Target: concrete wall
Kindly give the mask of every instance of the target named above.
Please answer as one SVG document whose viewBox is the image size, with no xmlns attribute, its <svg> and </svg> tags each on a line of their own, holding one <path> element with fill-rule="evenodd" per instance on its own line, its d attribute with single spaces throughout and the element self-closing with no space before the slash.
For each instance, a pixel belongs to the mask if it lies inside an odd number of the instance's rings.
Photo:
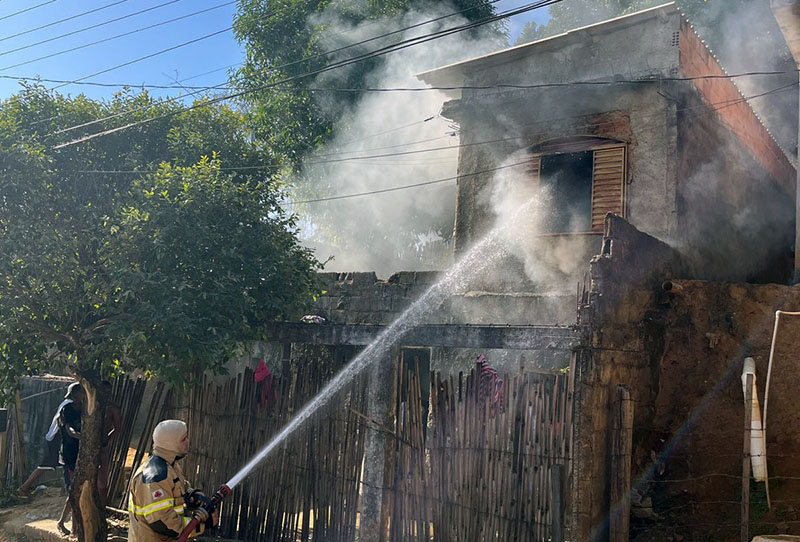
<svg viewBox="0 0 800 542">
<path fill-rule="evenodd" d="M 674 106 L 660 94 L 657 84 L 621 84 L 610 86 L 570 86 L 507 90 L 502 84 L 542 84 L 676 75 L 678 68 L 678 48 L 671 45 L 674 34 L 679 31 L 678 13 L 664 10 L 661 16 L 640 17 L 637 23 L 613 24 L 601 31 L 599 27 L 512 49 L 461 65 L 465 85 L 481 86 L 502 85 L 496 88 L 463 91 L 460 99 L 446 103 L 443 115 L 459 123 L 461 128 L 460 179 L 458 184 L 455 243 L 456 252 L 463 252 L 485 234 L 495 222 L 492 200 L 497 180 L 496 172 L 474 174 L 517 162 L 527 150 L 556 139 L 590 135 L 629 144 L 626 216 L 640 229 L 663 239 L 673 234 L 675 211 L 675 165 L 676 139 Z M 507 283 L 515 283 L 517 290 L 571 294 L 585 275 L 588 260 L 599 251 L 601 236 L 568 234 L 545 236 L 532 235 L 524 241 L 525 262 L 510 257 L 479 289 L 486 291 L 508 291 Z M 631 43 L 640 44 L 640 55 L 626 55 Z"/>
<path fill-rule="evenodd" d="M 385 280 L 378 280 L 374 273 L 321 273 L 324 293 L 318 298 L 314 312 L 333 324 L 373 324 L 390 325 L 424 293 L 440 276 L 435 272 L 400 272 Z M 527 292 L 470 290 L 451 297 L 426 317 L 420 324 L 525 325 L 543 324 L 552 325 L 572 325 L 576 318 L 576 293 L 564 294 L 549 292 Z M 541 369 L 560 369 L 569 365 L 570 355 L 568 351 L 517 351 L 511 350 L 475 351 L 467 349 L 432 348 L 431 357 L 432 369 L 452 373 L 471 369 L 477 355 L 483 353 L 495 367 L 504 372 L 516 372 L 520 366 Z M 279 349 L 261 344 L 261 351 L 277 360 L 279 356 Z"/>
</svg>

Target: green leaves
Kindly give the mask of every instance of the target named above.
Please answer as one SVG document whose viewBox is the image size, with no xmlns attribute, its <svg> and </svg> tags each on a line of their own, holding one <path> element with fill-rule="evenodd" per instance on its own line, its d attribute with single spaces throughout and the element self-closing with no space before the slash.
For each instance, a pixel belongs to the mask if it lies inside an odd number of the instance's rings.
<svg viewBox="0 0 800 542">
<path fill-rule="evenodd" d="M 110 102 L 94 102 L 83 97 L 66 98 L 32 85 L 0 105 L 0 163 L 0 383 L 6 390 L 21 374 L 59 365 L 84 375 L 101 368 L 104 375 L 137 369 L 180 382 L 196 367 L 220 370 L 227 358 L 245 342 L 260 337 L 259 326 L 267 320 L 293 314 L 314 296 L 318 264 L 311 254 L 296 244 L 293 218 L 285 215 L 277 204 L 280 195 L 268 175 L 250 166 L 270 162 L 270 154 L 252 144 L 239 114 L 223 106 L 186 112 L 121 133 L 52 151 L 52 133 L 61 128 L 144 106 L 134 117 L 158 116 L 176 106 L 155 100 L 146 94 L 122 93 Z M 155 174 L 92 173 L 88 171 L 151 171 Z"/>
</svg>

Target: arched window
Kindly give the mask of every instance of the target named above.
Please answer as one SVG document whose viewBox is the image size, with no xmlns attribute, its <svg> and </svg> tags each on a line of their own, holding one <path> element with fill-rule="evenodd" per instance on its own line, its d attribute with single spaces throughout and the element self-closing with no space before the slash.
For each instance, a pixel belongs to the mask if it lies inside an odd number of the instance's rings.
<svg viewBox="0 0 800 542">
<path fill-rule="evenodd" d="M 545 210 L 540 227 L 546 233 L 589 232 L 602 234 L 604 219 L 608 212 L 625 215 L 626 144 L 613 140 L 594 137 L 580 137 L 546 142 L 529 149 L 531 160 L 527 168 L 528 177 L 539 188 L 545 189 L 549 197 L 549 207 Z"/>
</svg>

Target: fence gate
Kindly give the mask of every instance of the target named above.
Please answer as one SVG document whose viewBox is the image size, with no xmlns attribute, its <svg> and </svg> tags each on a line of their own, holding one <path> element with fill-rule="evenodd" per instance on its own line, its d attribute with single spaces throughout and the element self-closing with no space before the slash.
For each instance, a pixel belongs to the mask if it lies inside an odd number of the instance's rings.
<svg viewBox="0 0 800 542">
<path fill-rule="evenodd" d="M 439 374 L 431 374 L 430 417 L 426 419 L 417 373 L 404 367 L 398 380 L 395 438 L 388 467 L 393 476 L 385 498 L 390 509 L 389 530 L 391 542 L 442 540 L 455 541 L 563 541 L 571 459 L 572 381 L 569 374 L 524 373 L 503 378 L 503 397 L 481 399 L 476 371 L 447 378 Z"/>
</svg>

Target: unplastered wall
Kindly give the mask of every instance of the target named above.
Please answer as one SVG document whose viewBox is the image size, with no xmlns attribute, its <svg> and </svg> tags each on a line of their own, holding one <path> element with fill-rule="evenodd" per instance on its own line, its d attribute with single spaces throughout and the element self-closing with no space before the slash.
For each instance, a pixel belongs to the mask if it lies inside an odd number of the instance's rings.
<svg viewBox="0 0 800 542">
<path fill-rule="evenodd" d="M 424 294 L 438 280 L 439 272 L 400 272 L 393 275 L 387 280 L 379 280 L 374 273 L 367 272 L 355 273 L 321 273 L 323 294 L 318 298 L 314 312 L 334 324 L 372 324 L 389 325 Z M 514 291 L 490 291 L 469 288 L 450 297 L 440 306 L 434 309 L 422 322 L 430 324 L 458 324 L 567 325 L 575 322 L 575 295 L 550 292 Z"/>
<path fill-rule="evenodd" d="M 731 121 L 720 117 L 720 113 L 694 86 L 685 82 L 674 85 L 670 93 L 679 98 L 678 119 L 678 229 L 672 241 L 695 261 L 695 277 L 716 280 L 786 283 L 791 278 L 795 228 L 795 210 L 794 173 L 786 158 L 749 145 L 728 126 Z M 739 111 L 738 127 L 749 126 L 751 130 L 763 129 L 749 108 Z M 780 179 L 772 174 L 785 170 Z M 770 171 L 765 165 L 770 159 L 773 166 Z M 780 152 L 774 144 L 767 149 Z M 791 169 L 790 183 L 785 179 Z M 762 154 L 758 157 L 753 154 L 758 151 Z"/>
<path fill-rule="evenodd" d="M 750 354 L 756 361 L 756 380 L 759 399 L 763 408 L 768 359 L 776 309 L 800 311 L 800 286 L 742 284 L 698 281 L 680 281 L 682 290 L 670 298 L 664 310 L 663 352 L 658 360 L 653 380 L 656 385 L 646 400 L 634 407 L 647 413 L 646 419 L 636 430 L 636 448 L 634 452 L 634 480 L 640 480 L 638 490 L 652 499 L 654 512 L 663 519 L 633 524 L 642 532 L 656 532 L 668 523 L 673 531 L 691 539 L 738 540 L 739 528 L 744 408 L 741 375 L 743 358 Z M 797 352 L 800 347 L 800 319 L 785 318 L 780 327 L 770 386 L 767 435 L 767 452 L 773 510 L 767 513 L 763 483 L 751 485 L 751 533 L 783 533 L 800 534 L 800 504 L 797 497 L 800 485 L 800 417 L 797 405 L 797 384 L 800 374 Z"/>
<path fill-rule="evenodd" d="M 576 376 L 575 467 L 573 489 L 573 531 L 581 541 L 607 535 L 611 482 L 610 461 L 615 390 L 621 385 L 629 389 L 634 407 L 632 470 L 634 504 L 631 522 L 631 540 L 660 542 L 667 531 L 677 540 L 739 540 L 739 529 L 744 405 L 741 382 L 742 359 L 749 354 L 756 359 L 758 394 L 763 406 L 765 380 L 775 310 L 800 310 L 800 286 L 680 280 L 692 272 L 683 254 L 609 216 L 603 252 L 592 260 L 591 283 L 579 320 L 592 328 L 592 345 L 580 353 Z M 767 512 L 764 485 L 751 485 L 751 534 L 770 532 L 800 533 L 800 438 L 796 385 L 800 372 L 796 354 L 800 346 L 800 320 L 786 319 L 780 328 L 770 391 L 767 442 L 773 509 Z M 670 294 L 662 289 L 664 279 L 674 284 Z"/>
<path fill-rule="evenodd" d="M 618 386 L 627 386 L 635 405 L 652 404 L 657 389 L 658 365 L 663 348 L 664 318 L 661 308 L 661 285 L 664 280 L 678 273 L 682 266 L 681 255 L 661 241 L 636 229 L 620 217 L 610 215 L 606 218 L 602 252 L 592 259 L 588 289 L 579 312 L 579 322 L 591 328 L 591 344 L 579 353 L 576 368 L 574 463 L 571 520 L 573 535 L 579 540 L 602 540 L 607 535 L 611 479 L 610 458 L 613 400 Z M 634 408 L 634 426 L 650 424 L 651 412 L 644 408 Z"/>
</svg>

